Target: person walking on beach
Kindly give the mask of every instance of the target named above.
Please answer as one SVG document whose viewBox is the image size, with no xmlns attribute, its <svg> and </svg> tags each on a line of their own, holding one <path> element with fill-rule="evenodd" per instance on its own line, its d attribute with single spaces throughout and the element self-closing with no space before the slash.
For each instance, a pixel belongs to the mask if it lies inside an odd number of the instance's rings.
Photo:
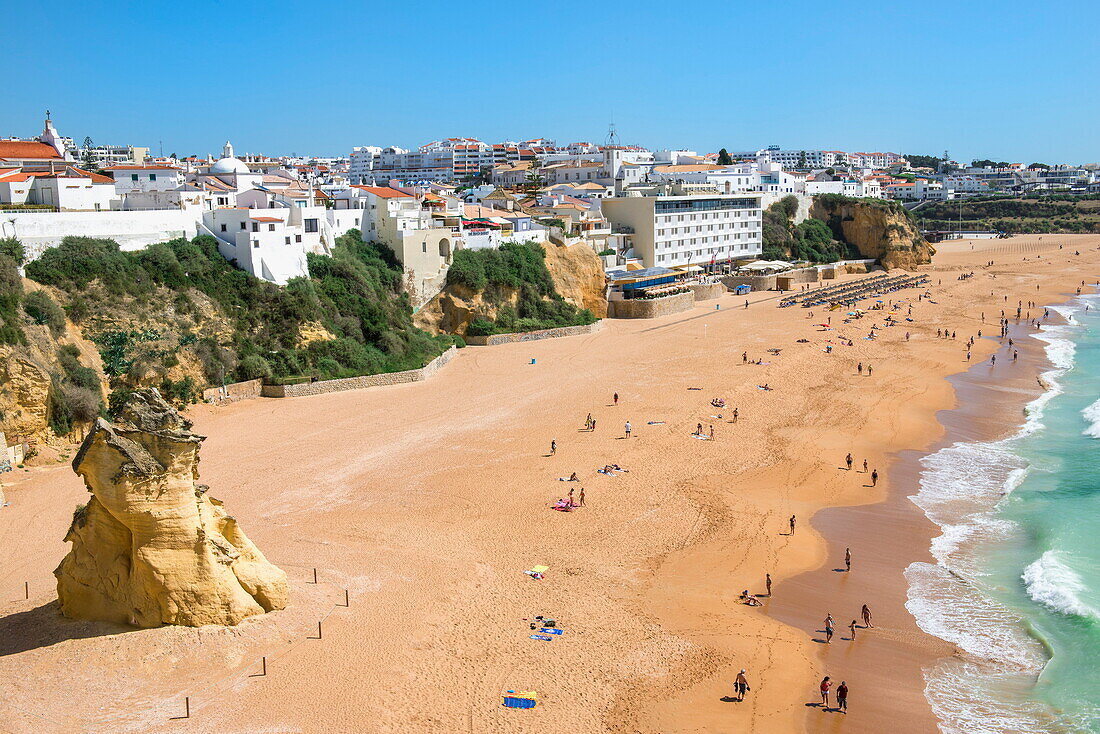
<svg viewBox="0 0 1100 734">
<path fill-rule="evenodd" d="M 877 469 L 876 469 L 872 471 L 871 477 L 872 483 L 872 487 L 877 486 L 878 474 Z"/>
<path fill-rule="evenodd" d="M 585 491 L 583 487 L 579 491 L 579 495 L 578 500 L 579 498 L 578 506 L 585 507 Z"/>
<path fill-rule="evenodd" d="M 743 701 L 746 692 L 750 690 L 745 674 L 747 670 L 741 669 L 735 680 L 735 689 L 738 701 Z"/>
<path fill-rule="evenodd" d="M 848 688 L 845 681 L 842 682 L 836 691 L 837 709 L 846 714 L 847 704 Z"/>
<path fill-rule="evenodd" d="M 868 469 L 868 460 L 864 458 L 863 463 L 863 473 L 867 473 Z"/>
<path fill-rule="evenodd" d="M 1014 349 L 1013 352 L 1013 362 L 1016 362 L 1018 359 L 1018 351 Z"/>
<path fill-rule="evenodd" d="M 867 370 L 867 375 L 869 378 L 872 374 L 872 366 L 868 363 Z"/>
<path fill-rule="evenodd" d="M 846 548 L 845 553 L 845 561 L 846 571 L 850 573 L 851 567 L 851 555 L 850 548 Z"/>
<path fill-rule="evenodd" d="M 853 460 L 852 454 L 850 452 L 846 455 L 845 462 L 846 460 L 847 470 L 851 471 Z"/>
<path fill-rule="evenodd" d="M 825 676 L 821 682 L 819 687 L 821 698 L 823 708 L 828 708 L 829 698 L 829 692 L 832 684 L 829 676 Z"/>
<path fill-rule="evenodd" d="M 556 440 L 552 440 L 551 442 L 550 449 L 550 455 L 554 455 L 556 452 Z"/>
<path fill-rule="evenodd" d="M 701 423 L 697 423 L 697 429 L 695 433 L 695 435 L 699 436 L 703 435 L 703 428 Z"/>
<path fill-rule="evenodd" d="M 742 357 L 743 361 L 743 365 L 744 364 L 748 362 L 747 355 L 747 350 L 745 353 L 744 351 Z"/>
<path fill-rule="evenodd" d="M 709 427 L 709 440 L 714 440 L 714 427 L 712 423 Z"/>
<path fill-rule="evenodd" d="M 856 637 L 856 633 L 857 621 L 853 619 L 849 625 L 850 633 L 850 640 L 855 642 Z"/>
<path fill-rule="evenodd" d="M 732 413 L 733 421 L 735 424 L 737 422 L 738 418 L 739 412 L 737 408 L 734 408 Z"/>
<path fill-rule="evenodd" d="M 631 436 L 631 432 L 632 428 L 631 424 L 628 420 L 624 425 L 625 432 L 625 436 L 628 440 Z"/>
<path fill-rule="evenodd" d="M 793 536 L 795 534 L 796 520 L 796 516 L 792 515 L 789 520 L 789 526 L 790 530 L 789 535 Z"/>
<path fill-rule="evenodd" d="M 593 422 L 592 414 L 588 413 L 586 420 L 585 425 L 587 429 L 591 430 L 591 429 Z"/>
<path fill-rule="evenodd" d="M 616 391 L 613 395 L 613 405 L 617 406 L 619 399 L 618 393 Z"/>
<path fill-rule="evenodd" d="M 874 628 L 874 626 L 871 622 L 871 613 L 868 606 L 865 604 L 863 604 L 861 610 L 861 615 L 863 622 L 865 628 Z"/>
<path fill-rule="evenodd" d="M 995 366 L 996 360 L 996 355 L 994 354 L 992 355 L 991 356 L 991 366 Z"/>
<path fill-rule="evenodd" d="M 968 350 L 966 354 L 966 360 L 968 363 L 971 359 L 971 352 Z"/>
<path fill-rule="evenodd" d="M 772 595 L 772 579 L 770 573 L 766 573 L 765 583 L 767 595 L 770 598 Z"/>
<path fill-rule="evenodd" d="M 574 501 L 574 491 L 571 487 L 568 493 L 568 497 L 569 507 L 573 507 L 577 506 Z"/>
<path fill-rule="evenodd" d="M 834 627 L 830 617 L 828 617 L 825 622 L 826 644 L 831 644 L 831 640 L 833 636 L 834 632 Z"/>
<path fill-rule="evenodd" d="M 862 362 L 859 362 L 857 366 L 857 373 L 862 376 L 863 370 L 863 366 Z"/>
</svg>

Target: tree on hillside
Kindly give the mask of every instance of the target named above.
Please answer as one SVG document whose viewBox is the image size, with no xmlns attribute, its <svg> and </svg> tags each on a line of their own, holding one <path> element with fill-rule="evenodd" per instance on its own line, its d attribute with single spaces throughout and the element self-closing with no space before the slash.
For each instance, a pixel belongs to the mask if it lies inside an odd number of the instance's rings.
<svg viewBox="0 0 1100 734">
<path fill-rule="evenodd" d="M 1038 162 L 1034 162 L 1028 166 L 1028 170 L 1049 170 L 1052 166 L 1042 163 Z"/>
<path fill-rule="evenodd" d="M 905 157 L 909 162 L 912 167 L 919 168 L 928 168 L 937 169 L 940 163 L 943 159 L 937 156 L 932 155 L 910 154 L 905 154 Z"/>
<path fill-rule="evenodd" d="M 798 168 L 806 168 L 807 164 L 807 158 L 806 151 L 802 150 L 800 153 Z"/>
<path fill-rule="evenodd" d="M 976 159 L 971 162 L 972 167 L 991 168 L 1005 168 L 1011 165 L 1007 162 L 1003 161 L 994 161 L 990 159 Z"/>
<path fill-rule="evenodd" d="M 730 165 L 733 163 L 733 159 L 725 148 L 721 148 L 718 154 L 717 163 L 719 165 Z"/>
</svg>

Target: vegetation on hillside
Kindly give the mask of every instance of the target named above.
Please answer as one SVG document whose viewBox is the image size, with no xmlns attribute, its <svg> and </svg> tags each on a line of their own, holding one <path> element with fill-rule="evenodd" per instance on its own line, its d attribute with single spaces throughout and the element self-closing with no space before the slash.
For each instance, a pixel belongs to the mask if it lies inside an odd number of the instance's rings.
<svg viewBox="0 0 1100 734">
<path fill-rule="evenodd" d="M 788 196 L 776 202 L 763 212 L 763 241 L 762 258 L 768 260 L 804 260 L 817 263 L 832 262 L 846 258 L 851 255 L 849 246 L 836 240 L 830 228 L 821 220 L 809 219 L 794 226 L 793 221 L 798 209 L 798 199 L 793 196 Z"/>
<path fill-rule="evenodd" d="M 1032 194 L 1021 198 L 999 197 L 985 197 L 927 204 L 914 213 L 923 229 L 936 230 L 954 230 L 960 227 L 965 230 L 991 230 L 1013 233 L 1100 233 L 1100 195 L 1077 196 Z"/>
<path fill-rule="evenodd" d="M 26 337 L 22 328 L 22 318 L 20 312 L 24 297 L 24 291 L 16 260 L 4 252 L 0 250 L 0 345 L 26 345 Z"/>
<path fill-rule="evenodd" d="M 904 154 L 904 158 L 909 161 L 910 166 L 916 168 L 932 168 L 934 171 L 944 159 L 934 155 L 908 154 Z"/>
<path fill-rule="evenodd" d="M 481 294 L 484 300 L 495 308 L 495 319 L 486 314 L 477 317 L 469 325 L 467 335 L 474 336 L 520 332 L 593 323 L 597 318 L 587 309 L 580 309 L 564 300 L 557 292 L 545 263 L 545 252 L 541 245 L 526 243 L 504 243 L 499 249 L 459 250 L 455 253 L 447 278 L 447 285 L 459 285 Z M 509 296 L 518 292 L 518 301 L 513 308 Z"/>
<path fill-rule="evenodd" d="M 402 286 L 402 271 L 389 248 L 362 242 L 358 230 L 338 238 L 331 256 L 308 254 L 309 278 L 295 278 L 282 288 L 237 270 L 218 253 L 216 240 L 208 235 L 156 244 L 140 252 L 123 252 L 113 240 L 70 237 L 26 267 L 27 277 L 65 292 L 67 313 L 74 322 L 93 321 L 84 331 L 99 347 L 112 388 L 111 406 L 119 405 L 150 364 L 168 369 L 178 363 L 179 349 L 189 350 L 201 362 L 206 385 L 260 377 L 279 379 L 310 376 L 324 379 L 418 368 L 453 344 L 451 337 L 430 335 L 412 325 L 412 308 Z M 117 322 L 140 322 L 133 317 L 159 304 L 170 304 L 179 321 L 165 327 L 176 331 L 170 340 L 159 328 L 99 328 L 102 313 Z M 202 320 L 204 302 L 212 302 L 230 327 L 228 336 L 193 333 L 184 324 Z M 188 377 L 174 381 L 166 379 L 157 387 L 179 403 L 197 399 L 203 386 Z M 320 324 L 336 338 L 300 343 L 300 328 L 306 324 Z"/>
</svg>

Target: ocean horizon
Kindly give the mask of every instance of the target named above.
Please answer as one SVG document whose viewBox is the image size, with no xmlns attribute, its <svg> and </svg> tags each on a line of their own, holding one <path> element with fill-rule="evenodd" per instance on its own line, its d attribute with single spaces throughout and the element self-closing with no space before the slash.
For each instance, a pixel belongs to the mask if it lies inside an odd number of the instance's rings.
<svg viewBox="0 0 1100 734">
<path fill-rule="evenodd" d="M 995 441 L 956 441 L 922 458 L 918 492 L 910 498 L 941 529 L 930 545 L 935 563 L 913 563 L 904 572 L 909 585 L 907 607 L 923 630 L 955 645 L 959 653 L 925 670 L 926 694 L 944 732 L 975 734 L 1100 731 L 1100 668 L 1094 663 L 1100 656 L 1100 483 L 1095 472 L 1100 443 L 1100 295 L 1085 295 L 1049 310 L 1061 316 L 1064 323 L 1046 324 L 1032 336 L 1042 342 L 1049 367 L 1041 375 L 1046 391 L 1026 406 L 1023 423 L 1007 438 Z"/>
</svg>

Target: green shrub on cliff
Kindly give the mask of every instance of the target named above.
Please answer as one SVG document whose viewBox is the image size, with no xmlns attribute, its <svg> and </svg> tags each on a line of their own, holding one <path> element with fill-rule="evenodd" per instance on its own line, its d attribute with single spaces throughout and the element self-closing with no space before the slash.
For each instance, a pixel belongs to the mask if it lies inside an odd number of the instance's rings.
<svg viewBox="0 0 1100 734">
<path fill-rule="evenodd" d="M 499 249 L 459 250 L 455 253 L 447 280 L 448 285 L 459 285 L 481 294 L 487 303 L 496 307 L 496 319 L 481 315 L 468 326 L 468 334 L 478 336 L 536 330 L 593 323 L 596 319 L 589 309 L 579 309 L 564 300 L 557 292 L 545 261 L 545 252 L 541 245 L 526 243 L 505 243 Z M 512 307 L 510 297 L 513 293 L 518 296 L 516 305 Z"/>
<path fill-rule="evenodd" d="M 24 296 L 22 281 L 19 274 L 17 261 L 6 255 L 0 253 L 0 345 L 25 345 L 27 341 L 21 326 L 22 322 L 20 309 Z"/>
<path fill-rule="evenodd" d="M 111 330 L 93 334 L 111 380 L 113 406 L 131 386 L 133 365 L 166 367 L 176 358 L 175 351 L 161 346 L 166 338 L 191 349 L 201 362 L 208 385 L 258 377 L 284 377 L 307 374 L 324 378 L 419 368 L 453 343 L 449 337 L 435 337 L 413 326 L 411 304 L 402 287 L 403 271 L 388 248 L 363 242 L 357 229 L 337 238 L 332 255 L 307 255 L 310 277 L 293 279 L 283 288 L 237 270 L 218 253 L 216 239 L 206 236 L 158 244 L 136 253 L 122 252 L 113 240 L 69 237 L 27 267 L 28 277 L 63 290 L 69 297 L 69 314 L 76 320 L 96 312 L 95 304 L 108 300 L 119 315 L 136 314 L 152 303 L 170 303 L 178 314 L 198 311 L 192 297 L 196 291 L 214 302 L 233 328 L 229 340 L 221 340 L 189 334 L 150 333 L 146 330 Z M 338 339 L 298 346 L 299 329 L 309 322 L 319 322 Z M 196 398 L 203 387 L 178 381 L 161 386 L 180 401 Z"/>
</svg>

